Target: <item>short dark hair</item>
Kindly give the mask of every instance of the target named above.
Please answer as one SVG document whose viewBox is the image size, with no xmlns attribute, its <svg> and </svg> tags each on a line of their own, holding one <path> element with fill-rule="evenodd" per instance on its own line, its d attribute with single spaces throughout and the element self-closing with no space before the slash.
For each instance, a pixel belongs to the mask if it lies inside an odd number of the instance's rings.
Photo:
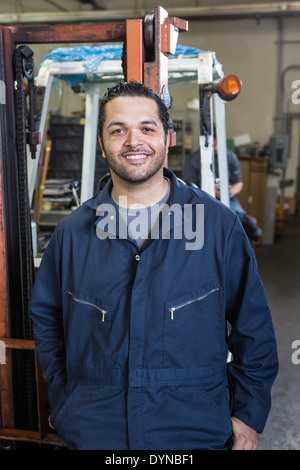
<svg viewBox="0 0 300 470">
<path fill-rule="evenodd" d="M 100 105 L 99 110 L 98 129 L 98 133 L 102 141 L 103 135 L 103 130 L 104 122 L 106 117 L 105 110 L 106 104 L 113 99 L 119 97 L 123 96 L 127 96 L 144 97 L 152 99 L 157 103 L 159 117 L 162 123 L 165 135 L 167 136 L 169 129 L 169 124 L 170 118 L 169 114 L 168 109 L 161 99 L 154 91 L 142 84 L 138 82 L 134 81 L 125 82 L 121 81 L 113 87 L 108 89 L 103 98 Z"/>
</svg>

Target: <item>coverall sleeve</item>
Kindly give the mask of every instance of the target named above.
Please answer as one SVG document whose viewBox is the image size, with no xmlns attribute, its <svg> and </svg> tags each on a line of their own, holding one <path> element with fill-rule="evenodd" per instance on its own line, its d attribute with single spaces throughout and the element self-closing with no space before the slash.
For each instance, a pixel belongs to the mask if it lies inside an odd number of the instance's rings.
<svg viewBox="0 0 300 470">
<path fill-rule="evenodd" d="M 276 377 L 278 370 L 278 361 L 276 340 L 270 310 L 267 302 L 263 285 L 258 273 L 254 252 L 237 217 L 234 226 L 229 238 L 226 263 L 226 289 L 227 319 L 231 327 L 227 345 L 232 355 L 232 361 L 228 363 L 228 378 L 232 415 L 238 418 L 259 432 L 262 432 L 270 410 L 271 402 L 271 387 Z"/>
<path fill-rule="evenodd" d="M 51 405 L 55 403 L 66 381 L 66 359 L 63 327 L 61 289 L 61 252 L 54 232 L 47 248 L 43 256 L 35 281 L 29 308 L 29 315 L 33 321 L 34 339 L 41 366 L 46 376 L 48 383 L 48 393 Z"/>
</svg>

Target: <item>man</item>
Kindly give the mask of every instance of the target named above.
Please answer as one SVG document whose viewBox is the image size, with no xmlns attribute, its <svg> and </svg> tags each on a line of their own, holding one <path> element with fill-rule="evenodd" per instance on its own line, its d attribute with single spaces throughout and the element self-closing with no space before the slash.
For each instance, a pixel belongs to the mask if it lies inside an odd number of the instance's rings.
<svg viewBox="0 0 300 470">
<path fill-rule="evenodd" d="M 229 190 L 230 208 L 238 215 L 247 234 L 252 241 L 257 241 L 262 235 L 262 230 L 257 225 L 256 219 L 248 215 L 241 205 L 236 196 L 243 190 L 243 180 L 239 161 L 237 155 L 227 148 L 228 175 L 229 179 Z M 187 157 L 183 170 L 183 174 L 182 177 L 184 181 L 195 184 L 201 188 L 200 177 L 200 151 L 199 149 Z M 219 178 L 218 163 L 218 147 L 216 138 L 214 138 L 214 156 L 215 176 L 217 180 Z M 220 190 L 217 184 L 215 188 L 216 193 L 215 195 L 217 199 L 220 199 Z M 216 135 L 215 128 L 214 126 L 214 135 Z"/>
<path fill-rule="evenodd" d="M 111 167 L 111 179 L 102 190 L 59 224 L 44 255 L 35 283 L 30 310 L 34 325 L 36 346 L 48 381 L 49 395 L 52 407 L 51 422 L 70 449 L 190 449 L 229 449 L 234 439 L 233 449 L 256 449 L 257 432 L 262 432 L 270 407 L 270 389 L 277 372 L 276 343 L 270 314 L 251 248 L 235 214 L 210 196 L 179 181 L 173 173 L 162 167 L 168 151 L 168 112 L 158 96 L 140 84 L 132 82 L 119 84 L 108 91 L 101 104 L 99 115 L 99 134 L 104 156 Z M 192 244 L 192 234 L 199 235 L 204 231 L 204 242 Z M 233 353 L 233 361 L 227 364 L 228 349 Z M 142 226 L 150 221 L 146 233 Z"/>
<path fill-rule="evenodd" d="M 228 171 L 229 181 L 229 193 L 230 199 L 234 198 L 242 191 L 243 187 L 243 180 L 239 162 L 237 157 L 235 153 L 228 149 L 227 150 Z M 200 175 L 200 150 L 198 149 L 187 157 L 183 171 L 183 175 L 182 176 L 184 180 L 190 183 L 193 183 L 200 187 L 201 186 Z M 217 141 L 215 137 L 214 138 L 214 155 L 215 175 L 216 179 L 219 178 L 218 163 L 218 150 Z M 219 189 L 220 188 L 216 187 L 216 197 L 220 200 L 220 194 Z M 214 128 L 214 135 L 216 135 L 215 125 Z"/>
</svg>

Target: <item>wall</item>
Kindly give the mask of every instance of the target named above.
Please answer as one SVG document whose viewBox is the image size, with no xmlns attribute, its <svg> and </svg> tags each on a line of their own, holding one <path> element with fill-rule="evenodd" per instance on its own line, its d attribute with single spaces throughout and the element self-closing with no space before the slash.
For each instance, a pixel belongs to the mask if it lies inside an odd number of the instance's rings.
<svg viewBox="0 0 300 470">
<path fill-rule="evenodd" d="M 230 137 L 249 132 L 253 140 L 263 144 L 273 130 L 273 118 L 275 110 L 275 97 L 276 77 L 274 73 L 276 69 L 276 47 L 273 43 L 276 39 L 276 20 L 262 20 L 259 25 L 253 20 L 234 20 L 230 21 L 196 22 L 190 24 L 189 32 L 180 36 L 181 42 L 202 49 L 215 51 L 218 59 L 222 64 L 225 73 L 234 73 L 242 79 L 243 89 L 237 100 L 226 105 L 227 123 L 227 132 Z"/>
<path fill-rule="evenodd" d="M 226 104 L 226 120 L 227 134 L 229 138 L 249 132 L 253 142 L 257 142 L 260 148 L 269 142 L 270 136 L 276 131 L 280 130 L 280 121 L 275 120 L 277 99 L 282 109 L 294 115 L 290 125 L 291 134 L 290 153 L 285 179 L 294 179 L 293 185 L 285 190 L 285 197 L 291 197 L 295 195 L 297 183 L 296 178 L 299 161 L 299 123 L 300 103 L 296 105 L 292 103 L 292 93 L 298 91 L 292 88 L 292 83 L 296 80 L 300 80 L 300 64 L 299 57 L 300 35 L 300 19 L 296 17 L 282 19 L 282 41 L 290 41 L 282 45 L 282 52 L 279 56 L 279 24 L 278 19 L 263 19 L 259 21 L 252 19 L 229 20 L 202 22 L 190 22 L 188 32 L 180 35 L 180 43 L 196 47 L 205 50 L 215 50 L 218 59 L 222 64 L 225 73 L 234 73 L 241 78 L 243 85 L 242 91 L 236 100 Z M 280 77 L 278 73 L 279 57 L 282 71 L 291 65 L 297 65 L 298 69 L 291 70 L 285 74 L 283 94 L 283 99 L 279 100 L 278 87 L 278 81 Z M 187 101 L 191 96 L 191 90 L 185 92 L 175 93 L 177 108 L 184 107 Z M 297 97 L 300 102 L 300 90 Z"/>
</svg>

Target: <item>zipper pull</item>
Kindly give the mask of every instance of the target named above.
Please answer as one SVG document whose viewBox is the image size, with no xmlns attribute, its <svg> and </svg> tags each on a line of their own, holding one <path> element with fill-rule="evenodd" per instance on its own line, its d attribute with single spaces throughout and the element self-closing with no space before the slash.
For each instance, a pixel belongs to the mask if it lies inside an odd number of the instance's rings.
<svg viewBox="0 0 300 470">
<path fill-rule="evenodd" d="M 171 308 L 169 309 L 170 313 L 170 316 L 171 320 L 174 320 L 174 314 L 175 308 Z"/>
<path fill-rule="evenodd" d="M 106 321 L 105 320 L 105 316 L 107 313 L 107 311 L 102 310 L 102 322 Z"/>
</svg>

